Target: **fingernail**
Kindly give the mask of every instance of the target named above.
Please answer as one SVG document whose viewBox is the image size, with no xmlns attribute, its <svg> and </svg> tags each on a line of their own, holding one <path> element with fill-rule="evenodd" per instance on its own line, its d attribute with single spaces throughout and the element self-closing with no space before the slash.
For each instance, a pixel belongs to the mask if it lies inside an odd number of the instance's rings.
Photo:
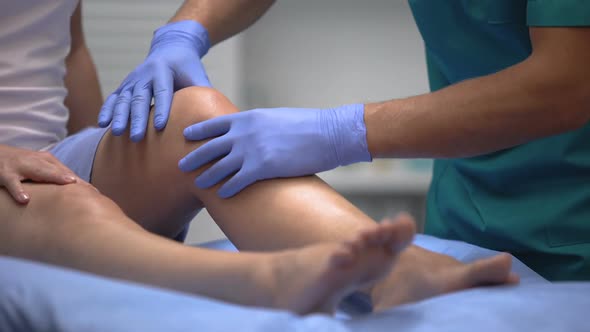
<svg viewBox="0 0 590 332">
<path fill-rule="evenodd" d="M 20 193 L 19 195 L 18 193 L 18 198 L 22 201 L 29 201 L 30 198 L 28 194 L 24 193 Z"/>
<path fill-rule="evenodd" d="M 66 175 L 65 177 L 64 175 L 64 180 L 68 182 L 75 182 L 76 180 L 77 179 L 73 176 L 71 175 Z"/>
<path fill-rule="evenodd" d="M 183 134 L 186 136 L 190 135 L 191 130 L 190 127 L 188 127 L 184 129 Z"/>
</svg>

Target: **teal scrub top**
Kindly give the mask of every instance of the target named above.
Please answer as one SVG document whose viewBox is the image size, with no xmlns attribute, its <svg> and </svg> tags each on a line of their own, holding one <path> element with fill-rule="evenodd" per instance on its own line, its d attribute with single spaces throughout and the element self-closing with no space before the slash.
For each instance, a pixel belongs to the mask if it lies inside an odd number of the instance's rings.
<svg viewBox="0 0 590 332">
<path fill-rule="evenodd" d="M 511 253 L 549 280 L 590 280 L 590 123 L 581 129 L 537 140 L 511 148 L 471 158 L 436 160 L 427 200 L 426 233 L 444 238 L 461 240 L 489 248 Z M 532 53 L 528 27 L 535 26 L 559 27 L 568 26 L 590 26 L 590 0 L 409 0 L 416 22 L 425 42 L 427 64 L 431 89 L 437 90 L 460 81 L 497 72 L 522 61 Z"/>
</svg>

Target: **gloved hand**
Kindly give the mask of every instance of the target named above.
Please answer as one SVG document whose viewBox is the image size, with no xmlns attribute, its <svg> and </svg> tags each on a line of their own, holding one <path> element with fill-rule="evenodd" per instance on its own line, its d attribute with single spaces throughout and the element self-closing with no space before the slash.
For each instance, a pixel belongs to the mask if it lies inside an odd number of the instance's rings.
<svg viewBox="0 0 590 332">
<path fill-rule="evenodd" d="M 163 129 L 167 123 L 174 91 L 190 86 L 211 86 L 200 59 L 205 55 L 210 47 L 208 32 L 200 23 L 188 20 L 168 24 L 155 31 L 149 53 L 144 62 L 128 75 L 117 90 L 108 97 L 100 112 L 98 122 L 100 127 L 106 127 L 112 122 L 112 131 L 114 135 L 121 135 L 127 127 L 129 118 L 131 118 L 131 125 L 130 138 L 136 142 L 142 140 L 145 135 L 148 122 L 150 105 L 153 95 L 155 100 L 154 125 L 157 130 Z"/>
<path fill-rule="evenodd" d="M 219 195 L 224 198 L 231 197 L 249 185 L 259 180 L 281 177 L 290 177 L 307 175 L 360 161 L 370 161 L 371 157 L 367 146 L 364 118 L 364 105 L 357 104 L 331 109 L 295 109 L 291 108 L 269 109 L 258 109 L 219 117 L 187 127 L 183 133 L 187 140 L 200 140 L 216 137 L 190 153 L 179 162 L 180 169 L 186 172 L 194 170 L 218 158 L 222 158 L 197 178 L 195 182 L 199 188 L 208 188 L 235 173 L 219 190 Z"/>
</svg>

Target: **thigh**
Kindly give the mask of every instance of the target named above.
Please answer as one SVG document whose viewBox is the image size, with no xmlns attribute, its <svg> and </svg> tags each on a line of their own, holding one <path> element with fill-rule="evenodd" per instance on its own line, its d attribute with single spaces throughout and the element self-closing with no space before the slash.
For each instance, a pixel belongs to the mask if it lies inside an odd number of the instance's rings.
<svg viewBox="0 0 590 332">
<path fill-rule="evenodd" d="M 16 204 L 6 190 L 0 188 L 0 255 L 6 255 L 48 262 L 54 262 L 57 258 L 71 255 L 63 252 L 61 245 L 75 240 L 91 225 L 98 223 L 122 223 L 131 228 L 140 228 L 136 224 L 124 217 L 123 212 L 111 201 L 96 191 L 93 187 L 86 183 L 82 182 L 68 185 L 38 184 L 27 183 L 23 185 L 32 198 L 27 205 Z"/>
<path fill-rule="evenodd" d="M 159 190 L 155 190 L 156 194 L 152 195 L 141 191 L 147 186 L 145 181 L 137 181 L 141 178 L 132 176 L 141 174 L 140 169 L 145 167 L 138 158 L 143 158 L 135 153 L 138 149 L 157 148 L 156 143 L 151 135 L 147 137 L 152 142 L 146 145 L 132 143 L 125 149 L 126 143 L 130 143 L 126 137 L 115 137 L 110 134 L 110 128 L 88 128 L 74 135 L 68 137 L 50 150 L 62 163 L 71 169 L 81 178 L 94 184 L 104 193 L 123 207 L 123 209 L 149 230 L 171 237 L 176 236 L 185 224 L 192 219 L 198 210 L 199 205 L 192 201 L 184 204 L 176 197 L 172 197 L 168 194 L 162 195 Z M 163 175 L 170 169 L 167 156 L 162 156 L 161 160 L 157 162 L 158 172 Z M 125 150 L 125 160 L 115 158 L 114 152 Z M 186 191 L 178 190 L 178 196 L 186 198 Z M 160 189 L 164 189 L 169 185 L 160 185 Z M 126 168 L 130 168 L 131 173 L 126 173 Z M 112 161 L 120 161 L 115 165 Z M 170 185 L 175 181 L 171 179 Z"/>
<path fill-rule="evenodd" d="M 79 177 L 85 181 L 90 182 L 92 167 L 98 146 L 107 129 L 93 127 L 95 128 L 88 128 L 66 138 L 53 147 L 49 151 L 66 166 L 76 173 Z"/>
</svg>

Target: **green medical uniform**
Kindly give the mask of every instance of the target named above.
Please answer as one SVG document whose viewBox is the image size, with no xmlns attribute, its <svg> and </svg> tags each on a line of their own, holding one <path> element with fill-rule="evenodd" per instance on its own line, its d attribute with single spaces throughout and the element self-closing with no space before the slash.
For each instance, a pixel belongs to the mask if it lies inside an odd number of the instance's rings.
<svg viewBox="0 0 590 332">
<path fill-rule="evenodd" d="M 549 280 L 590 280 L 590 123 L 581 129 L 537 140 L 511 148 L 471 158 L 436 160 L 427 201 L 426 233 L 444 238 L 461 240 L 492 249 L 510 252 Z M 576 26 L 590 26 L 590 0 L 408 0 L 425 43 L 431 90 L 437 90 L 460 81 L 497 72 L 522 61 L 532 53 L 528 27 L 538 26 L 553 27 Z"/>
</svg>

